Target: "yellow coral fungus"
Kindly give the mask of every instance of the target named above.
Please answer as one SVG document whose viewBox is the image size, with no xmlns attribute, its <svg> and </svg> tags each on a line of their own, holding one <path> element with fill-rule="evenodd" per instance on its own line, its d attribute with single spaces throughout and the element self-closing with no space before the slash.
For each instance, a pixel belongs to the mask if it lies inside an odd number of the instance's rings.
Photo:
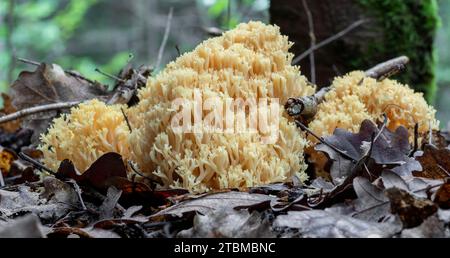
<svg viewBox="0 0 450 258">
<path fill-rule="evenodd" d="M 130 133 L 125 121 L 119 105 L 109 105 L 95 99 L 82 103 L 77 107 L 72 108 L 70 113 L 62 115 L 60 118 L 54 119 L 53 123 L 46 134 L 41 135 L 41 144 L 39 148 L 44 154 L 43 164 L 54 170 L 57 170 L 61 161 L 65 159 L 70 159 L 79 171 L 83 172 L 96 160 L 102 155 L 108 152 L 116 152 L 122 155 L 125 159 L 129 157 L 129 149 L 128 138 Z"/>
<path fill-rule="evenodd" d="M 364 72 L 356 71 L 344 76 L 335 78 L 330 91 L 326 93 L 324 101 L 318 107 L 318 111 L 313 120 L 308 127 L 319 136 L 324 136 L 331 135 L 337 127 L 348 130 L 355 133 L 359 131 L 361 123 L 366 119 L 372 120 L 374 122 L 383 120 L 382 116 L 385 113 L 388 119 L 386 127 L 393 131 L 399 126 L 403 126 L 412 131 L 416 123 L 418 123 L 419 133 L 423 134 L 429 131 L 430 125 L 432 129 L 437 129 L 439 124 L 435 117 L 435 109 L 427 104 L 422 93 L 416 93 L 412 89 L 393 80 L 387 79 L 380 81 L 365 76 Z M 327 159 L 323 153 L 314 151 L 312 146 L 305 150 L 309 155 L 309 161 L 315 164 L 315 170 L 317 175 L 327 177 L 327 173 L 323 172 Z M 311 137 L 310 140 L 317 142 L 317 140 Z M 410 136 L 412 139 L 413 135 L 411 132 Z"/>
<path fill-rule="evenodd" d="M 300 74 L 299 67 L 290 65 L 293 55 L 287 51 L 292 45 L 285 36 L 280 35 L 278 27 L 256 22 L 238 25 L 236 29 L 226 32 L 222 36 L 206 40 L 192 51 L 183 55 L 169 65 L 154 78 L 150 78 L 146 87 L 139 92 L 140 103 L 128 111 L 133 130 L 130 137 L 133 159 L 144 173 L 159 177 L 164 187 L 182 187 L 196 192 L 223 188 L 246 187 L 286 180 L 297 173 L 303 181 L 306 176 L 304 172 L 306 166 L 303 159 L 303 151 L 307 142 L 299 130 L 284 116 L 282 107 L 276 112 L 279 122 L 276 141 L 268 144 L 261 142 L 265 135 L 259 130 L 251 132 L 212 132 L 178 131 L 173 128 L 171 122 L 178 113 L 171 104 L 178 99 L 188 100 L 188 105 L 214 98 L 218 109 L 231 110 L 220 101 L 241 99 L 245 101 L 251 100 L 257 102 L 265 98 L 277 98 L 281 106 L 289 97 L 310 95 L 315 91 Z M 192 110 L 187 114 L 199 115 L 204 118 L 209 113 L 204 110 Z M 196 90 L 202 93 L 198 100 L 195 95 Z M 250 111 L 246 109 L 245 114 L 249 115 Z"/>
<path fill-rule="evenodd" d="M 310 129 L 320 136 L 324 136 L 332 134 L 335 128 L 341 128 L 356 132 L 358 131 L 361 123 L 364 119 L 369 119 L 373 121 L 382 120 L 382 115 L 385 113 L 388 119 L 387 128 L 394 130 L 401 125 L 412 130 L 417 122 L 419 126 L 419 133 L 424 133 L 428 132 L 431 124 L 431 129 L 438 129 L 439 123 L 435 118 L 435 109 L 427 104 L 422 93 L 415 92 L 406 85 L 401 84 L 393 80 L 387 79 L 380 81 L 366 77 L 363 72 L 355 71 L 344 76 L 336 78 L 332 85 L 332 89 L 325 95 L 325 99 L 318 107 L 318 111 L 313 120 L 309 125 Z"/>
</svg>

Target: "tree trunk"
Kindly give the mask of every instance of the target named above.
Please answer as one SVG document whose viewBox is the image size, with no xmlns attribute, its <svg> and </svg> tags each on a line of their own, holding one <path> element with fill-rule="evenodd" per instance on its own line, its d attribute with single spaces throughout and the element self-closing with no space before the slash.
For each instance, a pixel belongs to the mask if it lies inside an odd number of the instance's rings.
<svg viewBox="0 0 450 258">
<path fill-rule="evenodd" d="M 432 101 L 436 89 L 434 71 L 435 59 L 433 53 L 433 42 L 438 22 L 437 5 L 436 0 L 306 0 L 313 17 L 314 25 L 314 32 L 317 43 L 331 36 L 335 35 L 356 21 L 363 19 L 367 22 L 335 41 L 315 51 L 315 71 L 318 85 L 322 87 L 328 85 L 336 75 L 342 75 L 352 70 L 364 70 L 376 64 L 399 55 L 407 55 L 411 60 L 407 70 L 396 78 L 417 90 L 425 93 L 428 100 Z M 295 43 L 292 50 L 297 56 L 309 48 L 311 40 L 306 11 L 300 0 L 271 0 L 270 10 L 271 22 L 280 26 L 282 33 L 289 36 L 289 39 Z M 304 58 L 299 64 L 303 73 L 311 79 L 309 58 Z"/>
</svg>

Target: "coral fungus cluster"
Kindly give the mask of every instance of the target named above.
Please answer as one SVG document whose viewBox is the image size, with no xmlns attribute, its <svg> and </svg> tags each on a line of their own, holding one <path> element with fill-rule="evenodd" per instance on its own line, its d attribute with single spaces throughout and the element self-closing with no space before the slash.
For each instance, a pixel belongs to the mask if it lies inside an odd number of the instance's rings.
<svg viewBox="0 0 450 258">
<path fill-rule="evenodd" d="M 42 143 L 40 147 L 44 154 L 44 163 L 55 170 L 63 159 L 71 159 L 80 172 L 86 170 L 98 157 L 107 152 L 118 152 L 127 160 L 133 161 L 142 173 L 159 181 L 162 187 L 181 187 L 197 193 L 214 189 L 248 187 L 287 180 L 296 174 L 302 181 L 306 180 L 304 153 L 309 144 L 305 136 L 285 114 L 283 106 L 288 98 L 312 95 L 315 90 L 300 73 L 299 67 L 291 65 L 293 55 L 287 51 L 292 45 L 285 36 L 281 35 L 278 27 L 257 22 L 249 22 L 225 33 L 221 36 L 206 40 L 190 52 L 184 54 L 171 63 L 156 76 L 148 79 L 147 86 L 138 92 L 139 103 L 125 111 L 133 129 L 130 133 L 119 105 L 108 106 L 97 100 L 88 101 L 71 110 L 70 114 L 55 119 L 47 134 L 41 137 Z M 380 81 L 365 77 L 364 72 L 353 72 L 334 80 L 331 90 L 325 95 L 325 99 L 318 107 L 318 112 L 308 127 L 321 136 L 332 134 L 337 127 L 356 132 L 364 119 L 379 120 L 385 112 L 388 118 L 387 128 L 394 129 L 401 125 L 412 129 L 417 122 L 421 133 L 439 127 L 434 117 L 435 110 L 427 104 L 420 93 L 416 93 L 407 86 L 388 79 Z M 217 111 L 222 111 L 212 120 L 217 129 L 223 128 L 224 123 L 229 124 L 228 120 L 218 121 L 241 106 L 244 117 L 244 129 L 255 121 L 266 117 L 276 118 L 266 131 L 261 124 L 251 130 L 241 130 L 236 121 L 231 119 L 231 131 L 207 131 L 207 124 L 197 123 L 197 118 L 203 119 Z M 268 104 L 280 104 L 280 109 L 261 109 L 263 114 L 256 115 L 247 103 L 259 103 L 266 99 Z M 228 106 L 228 100 L 242 100 L 241 104 Z M 273 141 L 265 142 L 269 135 Z M 318 159 L 317 154 L 312 153 L 312 157 Z"/>
<path fill-rule="evenodd" d="M 318 111 L 313 120 L 309 125 L 309 128 L 320 136 L 324 136 L 332 134 L 335 128 L 342 128 L 354 132 L 358 132 L 361 122 L 365 119 L 369 119 L 375 122 L 382 121 L 383 114 L 387 114 L 387 128 L 394 130 L 401 125 L 412 130 L 418 122 L 419 133 L 425 133 L 429 131 L 431 124 L 431 129 L 438 129 L 438 122 L 435 118 L 435 109 L 427 104 L 422 93 L 415 92 L 406 85 L 403 85 L 394 80 L 387 79 L 380 81 L 365 76 L 364 72 L 356 71 L 343 76 L 336 78 L 332 85 L 332 89 L 325 95 L 325 99 L 318 107 Z"/>
<path fill-rule="evenodd" d="M 41 136 L 41 145 L 38 147 L 43 151 L 44 157 L 43 164 L 56 171 L 61 161 L 65 159 L 70 159 L 79 171 L 83 172 L 96 160 L 105 153 L 112 152 L 120 153 L 126 159 L 130 156 L 130 150 L 128 140 L 130 132 L 127 126 L 123 115 L 121 111 L 122 106 L 118 105 L 108 105 L 98 100 L 94 99 L 80 104 L 76 107 L 72 108 L 70 113 L 53 120 L 53 123 L 49 129 L 47 134 Z"/>
<path fill-rule="evenodd" d="M 277 141 L 271 144 L 265 144 L 260 141 L 263 135 L 260 131 L 253 133 L 189 133 L 177 132 L 169 125 L 176 112 L 171 105 L 172 101 L 178 98 L 191 101 L 195 100 L 195 90 L 201 90 L 203 100 L 213 97 L 223 101 L 228 98 L 258 101 L 263 98 L 278 98 L 281 106 L 290 96 L 303 96 L 311 94 L 315 91 L 300 73 L 299 67 L 290 65 L 293 55 L 288 52 L 291 44 L 285 36 L 280 35 L 279 28 L 275 26 L 265 25 L 259 22 L 251 22 L 247 24 L 240 24 L 236 29 L 226 32 L 222 36 L 207 40 L 195 48 L 192 52 L 186 53 L 170 64 L 157 77 L 149 79 L 147 87 L 139 92 L 140 103 L 129 111 L 133 128 L 138 128 L 131 133 L 130 141 L 133 151 L 133 160 L 137 162 L 141 170 L 149 174 L 156 174 L 162 181 L 164 186 L 181 187 L 197 191 L 213 189 L 255 186 L 272 182 L 284 181 L 296 174 L 305 180 L 305 164 L 303 158 L 303 150 L 307 143 L 301 133 L 283 114 L 283 107 L 279 111 L 279 136 Z"/>
<path fill-rule="evenodd" d="M 184 54 L 171 63 L 154 78 L 149 78 L 147 86 L 138 93 L 140 103 L 126 111 L 133 129 L 128 141 L 121 114 L 116 114 L 117 108 L 112 107 L 109 116 L 117 117 L 114 124 L 93 118 L 106 109 L 97 102 L 81 104 L 79 108 L 73 109 L 71 114 L 55 121 L 49 132 L 43 139 L 44 162 L 54 167 L 64 158 L 69 158 L 75 161 L 80 170 L 84 169 L 104 151 L 116 151 L 127 157 L 130 152 L 130 157 L 146 175 L 158 177 L 164 187 L 181 187 L 194 191 L 205 191 L 211 189 L 246 187 L 287 180 L 294 175 L 298 175 L 304 181 L 306 177 L 303 153 L 307 141 L 296 127 L 283 113 L 283 104 L 290 96 L 303 96 L 312 94 L 315 90 L 300 73 L 299 67 L 291 66 L 293 55 L 287 51 L 292 45 L 285 36 L 281 35 L 278 27 L 257 22 L 251 22 L 247 24 L 240 24 L 236 29 L 226 32 L 221 36 L 204 41 L 191 52 Z M 258 102 L 265 98 L 277 101 L 281 107 L 276 112 L 277 121 L 275 142 L 264 143 L 267 133 L 260 130 L 252 131 L 239 131 L 217 133 L 211 132 L 181 132 L 174 129 L 170 124 L 177 112 L 172 105 L 175 100 L 182 99 L 191 103 L 195 103 L 195 90 L 201 93 L 201 101 L 212 98 L 220 100 L 233 99 Z M 119 137 L 113 144 L 109 137 L 114 135 Z M 200 110 L 200 116 L 204 117 L 208 112 Z M 251 111 L 244 108 L 246 118 Z M 82 123 L 78 116 L 87 116 Z M 223 107 L 229 111 L 232 107 Z"/>
</svg>

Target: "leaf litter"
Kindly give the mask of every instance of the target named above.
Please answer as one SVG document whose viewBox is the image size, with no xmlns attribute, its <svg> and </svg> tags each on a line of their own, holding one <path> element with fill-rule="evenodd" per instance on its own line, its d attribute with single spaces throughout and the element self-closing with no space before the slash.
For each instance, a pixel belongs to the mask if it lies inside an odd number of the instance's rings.
<svg viewBox="0 0 450 258">
<path fill-rule="evenodd" d="M 319 177 L 306 184 L 299 184 L 295 178 L 286 183 L 276 183 L 250 188 L 230 189 L 202 194 L 193 194 L 184 189 L 161 189 L 153 187 L 158 183 L 142 179 L 118 153 L 105 153 L 85 171 L 79 171 L 70 160 L 62 161 L 57 171 L 41 172 L 45 168 L 39 161 L 42 155 L 34 149 L 35 137 L 46 130 L 50 120 L 62 112 L 54 110 L 43 114 L 27 116 L 16 123 L 8 123 L 0 128 L 0 167 L 4 184 L 0 189 L 0 237 L 101 238 L 203 237 L 431 237 L 449 237 L 450 213 L 450 195 L 448 133 L 434 131 L 418 151 L 409 142 L 408 128 L 400 127 L 393 131 L 367 120 L 363 121 L 357 134 L 339 129 L 316 146 L 316 150 L 325 154 L 331 165 L 329 169 L 330 180 Z M 151 72 L 151 68 L 142 66 L 135 70 L 128 64 L 121 72 L 113 91 L 108 91 L 106 86 L 89 80 L 73 71 L 65 71 L 58 65 L 40 64 L 34 72 L 22 72 L 12 87 L 11 98 L 3 111 L 4 114 L 39 105 L 69 101 L 82 101 L 97 97 L 106 102 L 133 104 L 136 100 L 135 91 L 146 83 L 145 79 Z"/>
</svg>

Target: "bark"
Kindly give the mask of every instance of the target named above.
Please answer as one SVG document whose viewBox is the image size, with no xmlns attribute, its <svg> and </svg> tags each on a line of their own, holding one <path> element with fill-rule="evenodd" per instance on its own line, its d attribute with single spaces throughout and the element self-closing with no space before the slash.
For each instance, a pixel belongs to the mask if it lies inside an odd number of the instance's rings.
<svg viewBox="0 0 450 258">
<path fill-rule="evenodd" d="M 314 30 L 317 43 L 339 32 L 358 20 L 367 20 L 369 21 L 335 41 L 315 51 L 315 68 L 318 87 L 328 86 L 335 75 L 342 75 L 352 70 L 365 70 L 376 64 L 400 55 L 407 55 L 411 60 L 411 64 L 406 72 L 395 78 L 426 94 L 430 101 L 435 91 L 433 45 L 434 35 L 438 22 L 436 4 L 435 0 L 306 0 L 314 20 Z M 292 50 L 297 57 L 310 47 L 310 38 L 306 11 L 300 0 L 272 0 L 270 7 L 271 23 L 276 24 L 280 27 L 283 34 L 288 35 L 290 40 L 294 42 Z M 310 78 L 310 64 L 308 58 L 303 58 L 299 64 L 303 74 Z"/>
</svg>

